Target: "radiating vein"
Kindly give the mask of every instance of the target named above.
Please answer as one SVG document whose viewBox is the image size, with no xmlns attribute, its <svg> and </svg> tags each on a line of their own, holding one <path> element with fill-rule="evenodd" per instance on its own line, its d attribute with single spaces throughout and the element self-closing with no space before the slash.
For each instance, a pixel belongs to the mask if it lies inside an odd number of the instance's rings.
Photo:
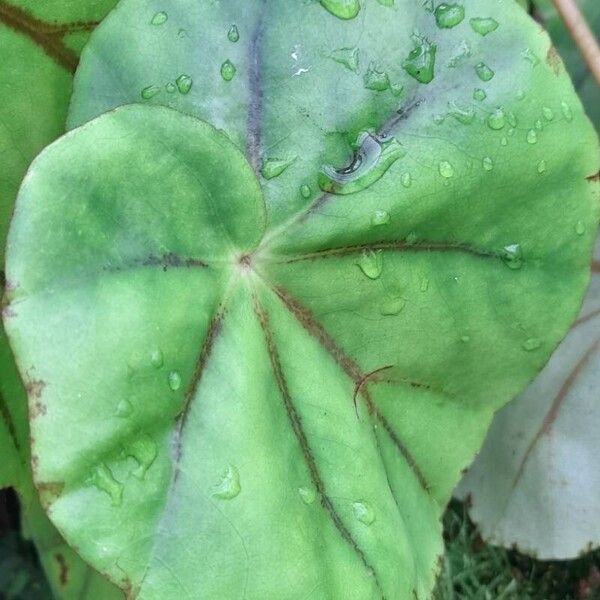
<svg viewBox="0 0 600 600">
<path fill-rule="evenodd" d="M 17 32 L 26 36 L 30 39 L 61 67 L 71 73 L 75 72 L 79 59 L 76 53 L 66 46 L 62 38 L 65 34 L 75 31 L 88 31 L 93 29 L 98 23 L 94 21 L 69 23 L 65 24 L 50 24 L 38 19 L 24 10 L 8 3 L 4 0 L 0 0 L 0 22 Z"/>
<path fill-rule="evenodd" d="M 430 487 L 413 457 L 391 425 L 375 404 L 366 386 L 362 385 L 367 375 L 362 373 L 359 367 L 336 343 L 333 339 L 316 320 L 309 310 L 303 306 L 286 291 L 279 287 L 271 287 L 286 308 L 299 322 L 302 326 L 330 355 L 335 361 L 353 381 L 355 385 L 360 386 L 360 394 L 364 400 L 370 414 L 374 416 L 384 429 L 393 444 L 409 465 L 419 483 L 426 492 Z"/>
<path fill-rule="evenodd" d="M 279 392 L 280 392 L 291 427 L 299 444 L 313 484 L 321 500 L 321 504 L 329 516 L 342 537 L 359 557 L 365 567 L 375 578 L 379 589 L 383 592 L 374 569 L 337 512 L 333 503 L 327 493 L 325 484 L 318 468 L 305 432 L 303 428 L 301 418 L 297 411 L 289 390 L 283 371 L 278 351 L 274 341 L 267 314 L 255 296 L 254 299 L 254 309 L 264 335 L 267 350 Z"/>
<path fill-rule="evenodd" d="M 378 251 L 409 252 L 415 253 L 422 252 L 457 252 L 483 258 L 491 258 L 502 259 L 501 255 L 497 252 L 490 250 L 477 248 L 467 244 L 455 242 L 409 242 L 403 240 L 395 241 L 381 241 L 364 244 L 335 247 L 304 254 L 275 258 L 275 261 L 288 264 L 297 262 L 348 256 L 370 251 L 374 252 Z"/>
</svg>

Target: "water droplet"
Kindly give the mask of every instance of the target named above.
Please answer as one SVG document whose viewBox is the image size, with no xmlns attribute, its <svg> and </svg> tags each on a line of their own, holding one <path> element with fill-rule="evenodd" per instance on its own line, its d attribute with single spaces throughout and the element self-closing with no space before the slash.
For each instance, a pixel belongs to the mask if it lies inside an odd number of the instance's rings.
<svg viewBox="0 0 600 600">
<path fill-rule="evenodd" d="M 369 278 L 375 280 L 381 275 L 383 268 L 383 255 L 381 250 L 376 251 L 370 250 L 364 250 L 360 257 L 356 262 L 356 263 L 364 274 Z"/>
<path fill-rule="evenodd" d="M 512 128 L 513 128 L 517 126 L 517 121 L 516 117 L 513 112 L 507 110 L 506 115 L 507 121 Z"/>
<path fill-rule="evenodd" d="M 539 131 L 542 131 L 543 129 L 543 124 L 541 120 L 540 119 L 536 119 L 534 123 L 534 128 Z"/>
<path fill-rule="evenodd" d="M 494 167 L 494 164 L 492 158 L 488 157 L 484 157 L 482 161 L 482 165 L 485 171 L 492 171 Z"/>
<path fill-rule="evenodd" d="M 382 91 L 387 90 L 390 84 L 388 76 L 386 72 L 382 70 L 380 66 L 376 62 L 372 61 L 369 66 L 364 76 L 364 84 L 365 88 L 376 91 Z"/>
<path fill-rule="evenodd" d="M 537 172 L 540 174 L 544 174 L 545 173 L 547 169 L 547 165 L 545 160 L 541 160 L 538 164 L 537 168 Z"/>
<path fill-rule="evenodd" d="M 371 218 L 371 224 L 374 226 L 379 226 L 384 225 L 390 223 L 391 217 L 388 211 L 377 209 L 373 214 Z"/>
<path fill-rule="evenodd" d="M 193 84 L 192 78 L 189 75 L 183 74 L 176 79 L 176 84 L 178 89 L 181 94 L 185 95 L 190 91 Z"/>
<path fill-rule="evenodd" d="M 96 467 L 91 477 L 91 483 L 98 489 L 106 493 L 110 497 L 112 506 L 120 506 L 122 502 L 123 490 L 123 485 L 117 480 L 115 478 L 110 468 L 106 464 L 102 463 Z"/>
<path fill-rule="evenodd" d="M 431 43 L 423 37 L 416 37 L 414 40 L 416 44 L 402 64 L 405 71 L 419 82 L 425 84 L 430 83 L 434 77 L 434 71 L 436 51 L 436 45 Z"/>
<path fill-rule="evenodd" d="M 236 73 L 236 68 L 230 60 L 227 60 L 221 64 L 220 72 L 222 77 L 225 81 L 231 81 L 234 77 Z"/>
<path fill-rule="evenodd" d="M 240 37 L 238 28 L 234 23 L 230 28 L 227 35 L 229 41 L 233 43 L 234 43 L 238 42 Z"/>
<path fill-rule="evenodd" d="M 434 114 L 433 120 L 436 125 L 440 125 L 440 124 L 444 123 L 446 117 L 445 116 L 445 115 L 440 114 L 436 114 L 435 116 Z"/>
<path fill-rule="evenodd" d="M 423 277 L 422 279 L 421 277 L 420 287 L 420 291 L 423 292 L 427 292 L 429 288 L 429 279 L 425 277 Z"/>
<path fill-rule="evenodd" d="M 506 265 L 510 268 L 514 270 L 521 269 L 523 262 L 523 255 L 521 247 L 519 244 L 511 244 L 504 247 L 502 251 L 502 259 Z"/>
<path fill-rule="evenodd" d="M 503 108 L 497 108 L 488 116 L 487 120 L 487 124 L 490 129 L 495 130 L 502 130 L 505 126 L 505 114 Z"/>
<path fill-rule="evenodd" d="M 358 47 L 352 48 L 341 48 L 333 51 L 329 56 L 336 62 L 344 66 L 351 71 L 355 73 L 359 73 L 360 59 L 360 53 Z"/>
<path fill-rule="evenodd" d="M 485 36 L 494 31 L 498 28 L 499 24 L 495 19 L 491 18 L 471 18 L 470 22 L 472 29 L 477 33 L 483 36 Z"/>
<path fill-rule="evenodd" d="M 474 111 L 472 107 L 468 106 L 461 105 L 453 101 L 448 103 L 448 113 L 458 121 L 463 124 L 470 124 L 473 122 L 475 115 Z"/>
<path fill-rule="evenodd" d="M 404 90 L 404 86 L 400 83 L 390 83 L 390 89 L 393 95 L 396 96 L 400 96 Z"/>
<path fill-rule="evenodd" d="M 506 146 L 508 143 L 508 139 L 506 137 L 502 137 L 501 140 L 501 144 L 502 146 Z"/>
<path fill-rule="evenodd" d="M 170 82 L 165 85 L 165 88 L 168 93 L 174 93 L 177 89 L 176 83 Z"/>
<path fill-rule="evenodd" d="M 404 298 L 397 296 L 391 296 L 384 299 L 381 303 L 379 307 L 380 313 L 385 316 L 391 316 L 399 314 L 405 306 L 406 302 Z"/>
<path fill-rule="evenodd" d="M 164 358 L 161 350 L 157 348 L 151 352 L 150 359 L 152 366 L 153 366 L 158 369 L 162 367 L 164 362 Z"/>
<path fill-rule="evenodd" d="M 421 0 L 423 8 L 429 13 L 433 13 L 434 8 L 434 4 L 433 0 Z"/>
<path fill-rule="evenodd" d="M 135 477 L 142 479 L 156 458 L 157 454 L 157 449 L 156 444 L 150 436 L 144 434 L 136 439 L 126 450 L 127 456 L 131 457 L 139 464 L 133 472 Z"/>
<path fill-rule="evenodd" d="M 142 89 L 141 94 L 142 98 L 147 100 L 152 98 L 160 91 L 159 87 L 155 85 L 151 85 L 146 87 Z"/>
<path fill-rule="evenodd" d="M 480 61 L 475 67 L 476 73 L 480 80 L 487 82 L 491 80 L 494 76 L 495 72 L 484 63 Z"/>
<path fill-rule="evenodd" d="M 366 525 L 371 525 L 375 520 L 375 513 L 372 507 L 368 503 L 364 502 L 353 502 L 353 511 L 356 519 Z"/>
<path fill-rule="evenodd" d="M 305 184 L 300 187 L 300 191 L 301 195 L 304 199 L 307 199 L 311 197 L 312 191 L 309 185 Z"/>
<path fill-rule="evenodd" d="M 532 351 L 540 348 L 541 344 L 541 342 L 538 338 L 532 337 L 533 338 L 528 338 L 523 344 L 522 346 L 524 350 L 528 351 Z"/>
<path fill-rule="evenodd" d="M 176 371 L 171 371 L 168 376 L 168 382 L 169 386 L 172 391 L 176 391 L 180 388 L 181 384 L 181 378 L 180 374 Z"/>
<path fill-rule="evenodd" d="M 554 117 L 554 113 L 552 109 L 548 107 L 544 106 L 542 109 L 542 113 L 544 118 L 548 121 L 552 121 Z"/>
<path fill-rule="evenodd" d="M 509 128 L 507 132 L 508 135 L 512 137 L 514 135 L 515 131 L 515 129 L 513 128 Z"/>
<path fill-rule="evenodd" d="M 453 177 L 455 171 L 451 163 L 446 160 L 440 161 L 438 168 L 440 175 L 445 178 L 449 178 Z"/>
<path fill-rule="evenodd" d="M 538 65 L 540 61 L 536 54 L 529 48 L 526 48 L 521 54 L 522 57 L 530 63 L 534 67 Z"/>
<path fill-rule="evenodd" d="M 118 417 L 125 418 L 131 415 L 133 411 L 133 407 L 130 401 L 126 399 L 119 400 L 117 407 L 116 414 Z"/>
<path fill-rule="evenodd" d="M 412 178 L 411 173 L 407 172 L 402 174 L 401 179 L 401 183 L 405 188 L 409 188 L 411 186 L 412 182 Z"/>
<path fill-rule="evenodd" d="M 468 43 L 464 40 L 462 40 L 455 49 L 451 57 L 447 63 L 447 67 L 453 68 L 457 67 L 462 61 L 471 55 L 471 49 Z"/>
<path fill-rule="evenodd" d="M 162 11 L 155 13 L 151 20 L 151 24 L 154 25 L 161 25 L 165 23 L 168 19 L 168 15 L 165 11 Z"/>
<path fill-rule="evenodd" d="M 416 243 L 418 240 L 418 235 L 414 232 L 409 232 L 405 239 L 406 244 L 410 245 Z"/>
<path fill-rule="evenodd" d="M 572 110 L 566 102 L 562 101 L 561 104 L 561 111 L 565 119 L 570 122 L 573 118 Z"/>
<path fill-rule="evenodd" d="M 359 0 L 320 0 L 321 5 L 332 14 L 338 18 L 347 20 L 355 18 L 360 11 L 360 4 Z"/>
<path fill-rule="evenodd" d="M 184 29 L 179 29 L 177 34 L 180 39 L 187 37 L 187 31 Z"/>
<path fill-rule="evenodd" d="M 461 339 L 461 342 L 466 343 L 468 343 L 470 340 L 471 339 L 469 335 L 462 335 L 460 339 Z"/>
<path fill-rule="evenodd" d="M 575 226 L 575 231 L 577 235 L 583 235 L 585 232 L 585 226 L 584 224 L 581 220 L 577 222 Z"/>
<path fill-rule="evenodd" d="M 436 23 L 439 28 L 452 28 L 454 27 L 463 21 L 465 15 L 464 6 L 457 4 L 451 4 L 443 3 L 438 5 L 434 12 Z"/>
<path fill-rule="evenodd" d="M 230 465 L 225 472 L 219 485 L 215 486 L 212 496 L 219 499 L 228 500 L 235 498 L 240 493 L 241 489 L 239 473 L 235 466 Z"/>
<path fill-rule="evenodd" d="M 301 498 L 304 503 L 310 505 L 315 501 L 316 497 L 316 492 L 313 488 L 303 487 L 298 488 L 298 492 Z"/>
<path fill-rule="evenodd" d="M 519 90 L 518 90 L 516 94 L 516 98 L 519 100 L 523 100 L 526 96 L 525 91 L 521 89 Z"/>
<path fill-rule="evenodd" d="M 474 99 L 479 101 L 483 101 L 487 96 L 486 92 L 482 89 L 476 88 L 473 93 L 473 97 Z"/>
<path fill-rule="evenodd" d="M 528 143 L 533 145 L 537 143 L 537 134 L 535 130 L 534 129 L 530 129 L 527 134 L 526 139 Z"/>
<path fill-rule="evenodd" d="M 286 159 L 272 158 L 264 160 L 261 167 L 261 174 L 265 179 L 269 180 L 279 176 L 290 166 L 297 160 L 297 155 Z"/>
<path fill-rule="evenodd" d="M 379 137 L 367 132 L 362 132 L 359 136 L 356 144 L 357 148 L 353 159 L 349 166 L 339 169 L 329 165 L 322 166 L 319 176 L 319 186 L 324 191 L 342 195 L 351 194 L 365 189 L 380 179 L 396 161 L 406 155 L 406 150 L 395 138 Z"/>
</svg>

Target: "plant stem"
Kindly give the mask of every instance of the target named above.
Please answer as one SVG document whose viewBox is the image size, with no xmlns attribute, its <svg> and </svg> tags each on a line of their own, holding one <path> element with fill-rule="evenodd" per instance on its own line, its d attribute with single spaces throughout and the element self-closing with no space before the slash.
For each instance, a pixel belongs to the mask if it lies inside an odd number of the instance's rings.
<svg viewBox="0 0 600 600">
<path fill-rule="evenodd" d="M 555 6 L 565 25 L 576 44 L 596 82 L 600 85 L 600 48 L 594 35 L 580 11 L 578 6 L 575 0 L 553 0 Z"/>
</svg>

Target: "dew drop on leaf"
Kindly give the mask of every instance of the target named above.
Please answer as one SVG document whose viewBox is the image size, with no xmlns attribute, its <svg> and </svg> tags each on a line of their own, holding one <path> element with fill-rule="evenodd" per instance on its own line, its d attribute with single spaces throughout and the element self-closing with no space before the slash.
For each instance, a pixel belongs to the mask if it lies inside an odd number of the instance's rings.
<svg viewBox="0 0 600 600">
<path fill-rule="evenodd" d="M 313 504 L 316 498 L 316 493 L 313 488 L 305 487 L 298 488 L 298 492 L 303 502 L 308 505 Z"/>
<path fill-rule="evenodd" d="M 477 75 L 482 81 L 487 82 L 491 80 L 494 76 L 494 71 L 484 63 L 480 62 L 475 66 L 475 70 Z"/>
<path fill-rule="evenodd" d="M 183 74 L 176 79 L 176 85 L 180 93 L 184 95 L 190 92 L 193 83 L 192 79 L 189 75 Z"/>
<path fill-rule="evenodd" d="M 465 14 L 464 7 L 459 4 L 454 4 L 440 3 L 437 7 L 434 12 L 436 23 L 439 28 L 452 28 L 454 27 L 463 21 Z"/>
<path fill-rule="evenodd" d="M 402 174 L 401 179 L 401 183 L 405 188 L 409 188 L 411 186 L 412 182 L 412 178 L 411 173 L 407 172 Z"/>
<path fill-rule="evenodd" d="M 554 113 L 552 109 L 548 107 L 544 106 L 542 109 L 542 113 L 545 120 L 549 122 L 553 120 L 554 117 Z"/>
<path fill-rule="evenodd" d="M 375 210 L 371 218 L 371 224 L 374 226 L 379 226 L 389 224 L 391 219 L 390 213 L 384 210 L 379 209 Z"/>
<path fill-rule="evenodd" d="M 537 168 L 537 172 L 540 174 L 544 174 L 545 173 L 547 169 L 547 165 L 545 160 L 541 160 L 538 164 Z"/>
<path fill-rule="evenodd" d="M 227 60 L 221 64 L 220 72 L 222 77 L 225 81 L 231 81 L 234 77 L 236 73 L 236 68 L 230 60 Z"/>
<path fill-rule="evenodd" d="M 420 291 L 423 292 L 423 293 L 428 291 L 429 287 L 429 279 L 426 277 L 422 277 L 420 283 Z"/>
<path fill-rule="evenodd" d="M 177 391 L 181 386 L 181 378 L 180 374 L 176 371 L 171 371 L 168 376 L 168 382 L 169 386 L 172 391 Z"/>
<path fill-rule="evenodd" d="M 286 159 L 274 158 L 264 160 L 261 167 L 261 174 L 265 179 L 269 180 L 279 176 L 297 160 L 297 155 Z"/>
<path fill-rule="evenodd" d="M 154 97 L 160 90 L 159 86 L 153 85 L 145 87 L 141 92 L 141 97 L 144 99 L 150 99 Z"/>
<path fill-rule="evenodd" d="M 410 52 L 407 58 L 403 61 L 402 66 L 406 72 L 420 83 L 427 84 L 433 80 L 434 76 L 434 72 L 436 51 L 436 45 L 431 43 L 423 37 L 416 37 L 415 40 L 416 45 Z"/>
<path fill-rule="evenodd" d="M 116 480 L 110 468 L 106 464 L 102 463 L 97 466 L 92 475 L 91 482 L 96 488 L 106 493 L 110 497 L 112 506 L 120 506 L 122 502 L 123 488 L 123 484 Z"/>
<path fill-rule="evenodd" d="M 459 122 L 463 124 L 470 124 L 473 122 L 475 115 L 473 108 L 469 106 L 462 106 L 455 102 L 448 102 L 448 114 L 455 118 Z"/>
<path fill-rule="evenodd" d="M 126 399 L 119 400 L 117 407 L 116 414 L 118 417 L 125 418 L 131 415 L 133 411 L 133 407 L 130 401 Z"/>
<path fill-rule="evenodd" d="M 527 134 L 526 139 L 528 143 L 532 145 L 537 143 L 537 134 L 535 130 L 534 129 L 530 129 Z"/>
<path fill-rule="evenodd" d="M 238 28 L 234 23 L 230 28 L 227 35 L 229 41 L 233 43 L 234 43 L 238 42 L 240 37 Z"/>
<path fill-rule="evenodd" d="M 369 65 L 363 79 L 365 88 L 376 91 L 384 91 L 389 88 L 390 84 L 388 76 L 374 60 Z"/>
<path fill-rule="evenodd" d="M 241 489 L 239 473 L 235 466 L 230 465 L 227 470 L 223 475 L 220 483 L 213 489 L 212 496 L 219 499 L 228 500 L 235 498 L 240 493 Z"/>
<path fill-rule="evenodd" d="M 336 62 L 342 65 L 354 73 L 358 73 L 360 64 L 360 53 L 358 47 L 352 48 L 342 48 L 333 50 L 329 56 Z"/>
<path fill-rule="evenodd" d="M 532 337 L 533 338 L 528 338 L 522 345 L 524 350 L 529 351 L 533 351 L 540 348 L 541 346 L 541 342 L 538 338 Z"/>
<path fill-rule="evenodd" d="M 309 185 L 305 184 L 303 184 L 300 188 L 300 193 L 302 197 L 302 198 L 307 199 L 311 197 L 312 191 Z"/>
<path fill-rule="evenodd" d="M 583 222 L 581 220 L 577 222 L 575 226 L 575 231 L 577 235 L 583 235 L 585 232 L 585 226 Z"/>
<path fill-rule="evenodd" d="M 510 269 L 517 270 L 521 268 L 523 263 L 523 255 L 521 247 L 519 244 L 511 244 L 504 247 L 502 253 L 502 259 L 505 265 L 509 267 Z"/>
<path fill-rule="evenodd" d="M 354 193 L 365 189 L 380 179 L 395 162 L 406 154 L 405 148 L 394 138 L 378 137 L 368 132 L 362 132 L 358 137 L 356 145 L 357 149 L 351 163 L 345 168 L 336 168 L 330 165 L 322 165 L 319 177 L 319 186 L 323 191 L 343 195 Z"/>
<path fill-rule="evenodd" d="M 490 129 L 495 130 L 500 130 L 504 128 L 506 123 L 505 114 L 503 108 L 497 108 L 488 116 L 487 120 L 487 124 Z"/>
<path fill-rule="evenodd" d="M 484 101 L 487 96 L 486 92 L 480 88 L 476 88 L 473 93 L 473 98 L 478 101 Z"/>
<path fill-rule="evenodd" d="M 370 250 L 364 250 L 360 257 L 356 262 L 363 274 L 369 278 L 374 280 L 380 277 L 383 269 L 383 255 L 381 250 L 376 251 Z"/>
<path fill-rule="evenodd" d="M 168 15 L 165 11 L 162 11 L 155 13 L 151 20 L 151 24 L 154 25 L 161 25 L 165 23 L 168 19 Z"/>
<path fill-rule="evenodd" d="M 157 454 L 157 449 L 156 444 L 150 436 L 144 434 L 136 439 L 126 450 L 126 454 L 137 462 L 138 466 L 133 473 L 135 477 L 142 479 L 156 458 Z"/>
<path fill-rule="evenodd" d="M 338 18 L 347 20 L 355 18 L 360 11 L 360 4 L 359 0 L 320 0 L 321 5 L 332 14 Z"/>
<path fill-rule="evenodd" d="M 522 57 L 534 67 L 538 65 L 540 61 L 536 54 L 529 48 L 526 48 L 521 54 Z"/>
<path fill-rule="evenodd" d="M 470 340 L 471 339 L 469 335 L 462 335 L 460 339 L 461 339 L 461 342 L 466 343 L 468 343 Z"/>
<path fill-rule="evenodd" d="M 454 173 L 454 168 L 449 161 L 444 160 L 439 163 L 438 167 L 440 175 L 445 178 L 449 178 L 453 177 Z"/>
<path fill-rule="evenodd" d="M 571 109 L 567 103 L 563 101 L 561 103 L 561 111 L 565 119 L 569 122 L 571 122 L 573 118 L 573 115 Z"/>
<path fill-rule="evenodd" d="M 162 352 L 158 347 L 151 352 L 150 357 L 150 361 L 153 367 L 158 369 L 162 367 L 164 362 L 164 358 Z"/>
<path fill-rule="evenodd" d="M 480 35 L 485 36 L 494 31 L 498 28 L 499 24 L 495 19 L 491 18 L 470 18 L 470 24 L 473 30 Z"/>
<path fill-rule="evenodd" d="M 482 165 L 485 171 L 492 171 L 494 167 L 494 164 L 492 158 L 488 157 L 484 157 L 482 161 Z"/>
<path fill-rule="evenodd" d="M 508 142 L 508 139 L 506 137 L 502 137 L 501 140 L 501 145 L 503 146 L 507 146 Z"/>
<path fill-rule="evenodd" d="M 372 507 L 368 503 L 364 502 L 353 502 L 352 506 L 354 514 L 357 520 L 366 525 L 371 525 L 375 520 L 375 513 Z"/>
<path fill-rule="evenodd" d="M 543 129 L 543 124 L 541 120 L 542 119 L 536 119 L 534 123 L 534 128 L 539 131 L 542 131 Z"/>
<path fill-rule="evenodd" d="M 404 298 L 397 296 L 391 296 L 384 298 L 380 304 L 379 309 L 380 313 L 384 316 L 393 316 L 399 314 L 405 306 L 406 302 Z"/>
<path fill-rule="evenodd" d="M 172 93 L 174 93 L 177 89 L 176 83 L 170 82 L 165 85 L 165 87 L 166 91 L 171 94 Z"/>
</svg>

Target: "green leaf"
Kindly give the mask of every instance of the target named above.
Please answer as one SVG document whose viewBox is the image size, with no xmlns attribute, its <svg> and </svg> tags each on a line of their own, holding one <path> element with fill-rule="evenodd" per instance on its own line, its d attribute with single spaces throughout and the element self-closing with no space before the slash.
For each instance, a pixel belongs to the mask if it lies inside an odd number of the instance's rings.
<svg viewBox="0 0 600 600">
<path fill-rule="evenodd" d="M 2 50 L 2 68 L 0 72 L 0 153 L 2 157 L 0 164 L 0 263 L 4 264 L 4 244 L 15 197 L 25 172 L 31 161 L 45 146 L 63 133 L 72 85 L 72 75 L 78 63 L 78 55 L 90 32 L 114 5 L 117 0 L 50 0 L 43 2 L 32 0 L 0 0 L 0 46 Z"/>
<path fill-rule="evenodd" d="M 496 416 L 480 455 L 459 486 L 458 496 L 470 498 L 470 513 L 485 540 L 497 545 L 514 547 L 541 560 L 576 558 L 600 545 L 600 527 L 597 517 L 600 510 L 600 477 L 597 466 L 600 444 L 598 433 L 599 420 L 597 395 L 600 364 L 600 277 L 598 273 L 600 254 L 600 243 L 597 243 L 592 283 L 581 312 L 571 331 L 534 382 Z"/>
<path fill-rule="evenodd" d="M 540 19 L 549 33 L 573 80 L 575 86 L 588 115 L 594 124 L 597 131 L 600 131 L 600 88 L 587 67 L 577 47 L 556 10 L 551 0 L 534 0 L 536 17 Z M 579 0 L 578 5 L 584 17 L 597 38 L 600 38 L 600 4 L 595 0 Z"/>
<path fill-rule="evenodd" d="M 567 77 L 545 61 L 551 43 L 519 7 L 481 0 L 470 4 L 462 22 L 438 30 L 436 16 L 413 2 L 365 3 L 356 19 L 339 20 L 318 3 L 171 2 L 167 9 L 156 2 L 125 0 L 94 34 L 78 72 L 70 122 L 73 126 L 126 103 L 165 104 L 191 116 L 157 107 L 126 106 L 77 128 L 45 151 L 33 165 L 20 194 L 9 241 L 7 327 L 22 371 L 43 381 L 42 410 L 32 421 L 37 482 L 54 523 L 91 563 L 126 590 L 145 598 L 304 598 L 427 598 L 432 587 L 441 546 L 438 518 L 460 474 L 479 446 L 493 411 L 517 393 L 542 366 L 580 308 L 597 219 L 597 140 Z M 472 29 L 470 18 L 495 19 L 499 28 L 484 36 Z M 240 39 L 228 39 L 234 24 Z"/>
</svg>

